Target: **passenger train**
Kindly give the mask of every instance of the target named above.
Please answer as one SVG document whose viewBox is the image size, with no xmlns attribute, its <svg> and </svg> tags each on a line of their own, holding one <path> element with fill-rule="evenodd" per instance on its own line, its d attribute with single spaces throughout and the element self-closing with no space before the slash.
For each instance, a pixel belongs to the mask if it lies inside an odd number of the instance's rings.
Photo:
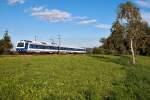
<svg viewBox="0 0 150 100">
<path fill-rule="evenodd" d="M 20 53 L 78 53 L 82 54 L 86 53 L 86 49 L 84 48 L 78 48 L 64 47 L 60 46 L 62 47 L 57 46 L 53 46 L 47 43 L 43 42 L 34 41 L 24 40 L 20 40 L 19 42 L 18 40 L 16 47 L 16 51 Z"/>
</svg>

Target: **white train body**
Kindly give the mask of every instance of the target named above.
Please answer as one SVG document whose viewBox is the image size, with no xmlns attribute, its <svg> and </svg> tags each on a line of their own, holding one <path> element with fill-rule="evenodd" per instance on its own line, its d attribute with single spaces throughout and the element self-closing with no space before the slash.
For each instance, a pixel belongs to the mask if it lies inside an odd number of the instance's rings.
<svg viewBox="0 0 150 100">
<path fill-rule="evenodd" d="M 20 53 L 59 53 L 57 52 L 64 53 L 86 53 L 86 49 L 82 48 L 74 48 L 66 47 L 52 46 L 49 44 L 44 42 L 30 41 L 26 40 L 22 40 L 17 42 L 16 51 Z"/>
</svg>

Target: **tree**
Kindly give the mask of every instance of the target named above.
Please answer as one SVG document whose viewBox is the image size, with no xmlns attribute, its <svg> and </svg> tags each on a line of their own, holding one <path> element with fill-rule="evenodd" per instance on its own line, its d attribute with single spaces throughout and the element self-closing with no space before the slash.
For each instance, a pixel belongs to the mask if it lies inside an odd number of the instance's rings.
<svg viewBox="0 0 150 100">
<path fill-rule="evenodd" d="M 13 47 L 10 36 L 8 35 L 8 31 L 5 31 L 3 38 L 0 40 L 0 51 L 1 55 L 3 53 L 9 53 L 11 48 Z"/>
<path fill-rule="evenodd" d="M 102 39 L 100 41 L 102 44 L 101 48 L 103 48 L 107 54 L 128 54 L 132 53 L 132 61 L 134 65 L 135 63 L 135 55 L 139 54 L 142 55 L 150 55 L 150 28 L 147 22 L 143 20 L 140 14 L 139 10 L 135 5 L 130 2 L 128 2 L 120 4 L 118 10 L 117 17 L 113 24 L 112 23 L 111 34 L 108 38 L 104 39 L 106 40 Z"/>
<path fill-rule="evenodd" d="M 146 38 L 145 47 L 145 55 L 150 55 L 150 26 L 149 28 L 147 24 L 146 34 Z"/>
<path fill-rule="evenodd" d="M 123 27 L 117 19 L 113 24 L 111 30 L 111 35 L 106 39 L 105 40 L 103 44 L 103 46 L 106 50 L 107 52 L 111 53 L 122 54 L 126 54 L 126 48 L 127 50 L 126 46 L 126 42 L 124 38 L 123 40 L 123 32 L 124 28 Z"/>
<path fill-rule="evenodd" d="M 1 38 L 0 43 L 0 53 L 1 55 L 4 51 L 4 48 L 3 41 Z"/>
<path fill-rule="evenodd" d="M 104 48 L 106 54 L 115 54 L 115 52 L 116 54 L 115 49 L 112 37 L 110 35 L 105 41 L 103 45 L 102 44 L 102 48 Z"/>
<path fill-rule="evenodd" d="M 106 38 L 103 37 L 98 41 L 103 45 L 106 39 Z"/>
<path fill-rule="evenodd" d="M 118 20 L 114 22 L 112 26 L 111 31 L 112 35 L 111 33 L 112 42 L 114 45 L 114 50 L 119 54 L 125 54 L 126 50 L 125 44 L 125 40 L 123 39 L 124 35 L 123 37 L 123 32 L 124 28 L 123 27 L 119 22 Z"/>
<path fill-rule="evenodd" d="M 132 63 L 134 64 L 136 63 L 135 58 L 135 51 L 134 49 L 135 45 L 134 45 L 137 38 L 140 34 L 140 30 L 141 32 L 140 27 L 141 27 L 140 25 L 142 21 L 141 14 L 140 16 L 139 10 L 134 4 L 130 2 L 125 2 L 127 3 L 120 4 L 118 12 L 118 17 L 117 17 L 120 22 L 124 27 L 124 37 L 125 39 L 129 39 L 130 43 L 130 45 L 132 56 Z"/>
</svg>

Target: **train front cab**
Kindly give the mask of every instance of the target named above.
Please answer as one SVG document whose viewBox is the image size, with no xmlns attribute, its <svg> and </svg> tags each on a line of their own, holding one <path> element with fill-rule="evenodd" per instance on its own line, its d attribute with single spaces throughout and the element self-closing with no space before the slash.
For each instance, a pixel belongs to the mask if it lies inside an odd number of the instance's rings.
<svg viewBox="0 0 150 100">
<path fill-rule="evenodd" d="M 16 51 L 19 53 L 27 53 L 28 47 L 28 43 L 24 41 L 19 41 L 21 42 L 17 42 Z"/>
</svg>

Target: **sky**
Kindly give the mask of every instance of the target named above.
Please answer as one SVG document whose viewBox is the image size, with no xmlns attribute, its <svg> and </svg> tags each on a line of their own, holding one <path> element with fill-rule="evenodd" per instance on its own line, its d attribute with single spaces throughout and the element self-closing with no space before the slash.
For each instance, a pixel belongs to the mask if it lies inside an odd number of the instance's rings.
<svg viewBox="0 0 150 100">
<path fill-rule="evenodd" d="M 14 45 L 16 44 L 16 41 L 23 40 L 34 40 L 35 36 L 36 36 L 38 41 L 42 41 L 51 42 L 52 38 L 57 44 L 58 42 L 58 35 L 62 36 L 61 37 L 61 45 L 65 46 L 78 47 L 95 47 L 100 45 L 99 40 L 100 38 L 104 37 L 108 37 L 110 34 L 110 29 L 113 22 L 115 21 L 117 12 L 117 8 L 119 4 L 128 1 L 126 0 L 0 0 L 0 37 L 2 37 L 4 33 L 5 30 L 8 30 L 11 37 Z M 140 9 L 143 19 L 149 22 L 150 22 L 150 0 L 129 0 L 135 3 Z"/>
</svg>

